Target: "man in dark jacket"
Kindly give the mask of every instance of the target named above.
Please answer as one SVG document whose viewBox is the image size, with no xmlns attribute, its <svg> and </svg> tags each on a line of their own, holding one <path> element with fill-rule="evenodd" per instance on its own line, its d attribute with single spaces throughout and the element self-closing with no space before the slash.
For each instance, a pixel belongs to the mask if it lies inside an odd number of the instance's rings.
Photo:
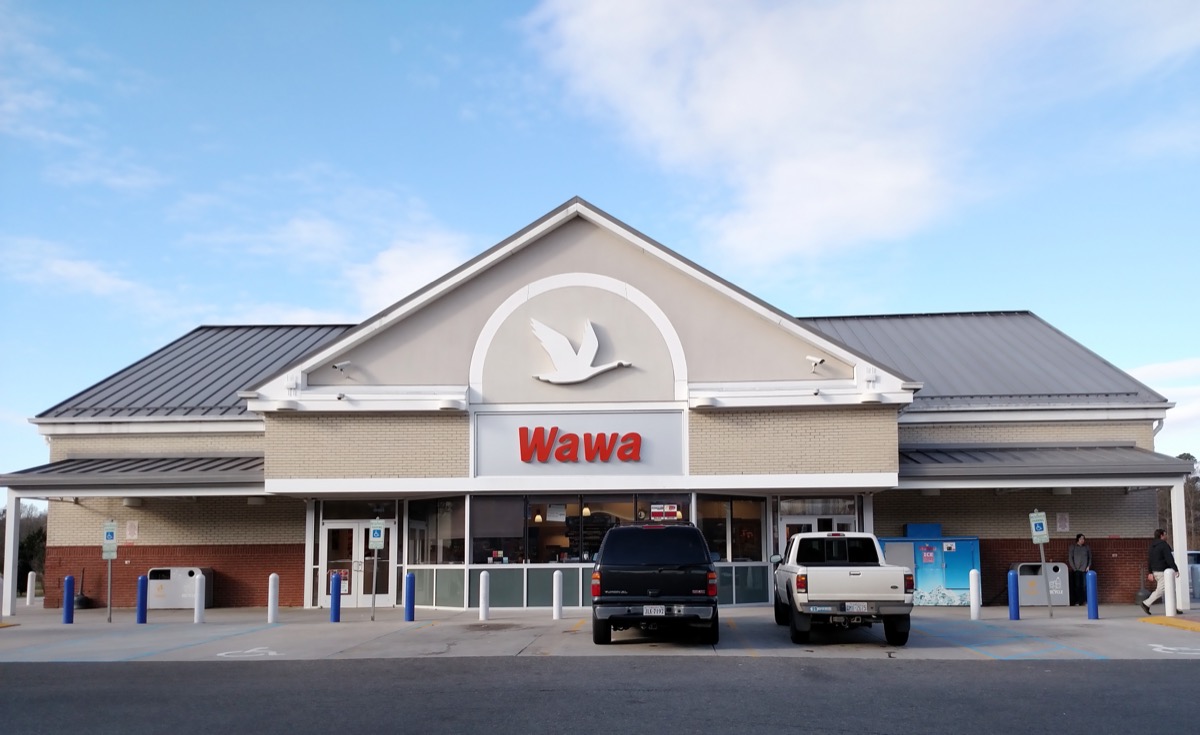
<svg viewBox="0 0 1200 735">
<path fill-rule="evenodd" d="M 1067 557 L 1067 561 L 1070 572 L 1070 605 L 1086 605 L 1086 573 L 1092 568 L 1092 554 L 1090 548 L 1087 544 L 1085 535 L 1081 533 L 1076 536 L 1076 542 L 1070 546 Z"/>
<path fill-rule="evenodd" d="M 1165 591 L 1165 571 L 1170 568 L 1178 575 L 1179 571 L 1174 559 L 1172 547 L 1165 541 L 1166 531 L 1160 528 L 1155 530 L 1154 539 L 1149 548 L 1148 563 L 1148 581 L 1155 581 L 1156 589 L 1140 604 L 1147 615 L 1152 614 L 1148 606 L 1163 597 Z"/>
</svg>

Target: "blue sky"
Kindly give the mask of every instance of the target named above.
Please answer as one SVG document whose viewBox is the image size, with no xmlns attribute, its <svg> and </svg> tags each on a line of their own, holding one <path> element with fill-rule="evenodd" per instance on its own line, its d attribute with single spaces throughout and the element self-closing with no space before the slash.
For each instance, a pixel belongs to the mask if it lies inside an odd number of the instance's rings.
<svg viewBox="0 0 1200 735">
<path fill-rule="evenodd" d="M 0 386 L 0 472 L 46 462 L 47 449 L 28 419 L 201 324 L 355 322 L 508 236 L 574 195 L 797 316 L 1028 309 L 1175 402 L 1156 444 L 1161 452 L 1200 454 L 1200 347 L 1196 281 L 1200 213 L 1200 5 L 1194 2 L 701 2 L 205 2 L 0 0 Z"/>
</svg>

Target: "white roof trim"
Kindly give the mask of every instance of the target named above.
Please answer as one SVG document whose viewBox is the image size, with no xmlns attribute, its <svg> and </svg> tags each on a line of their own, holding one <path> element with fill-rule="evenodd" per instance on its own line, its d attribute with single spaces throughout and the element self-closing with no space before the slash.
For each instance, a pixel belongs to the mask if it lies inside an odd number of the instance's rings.
<svg viewBox="0 0 1200 735">
<path fill-rule="evenodd" d="M 73 420 L 34 421 L 38 426 L 39 434 L 46 436 L 87 435 L 158 434 L 208 434 L 219 433 L 260 434 L 265 431 L 265 424 L 259 416 L 234 420 L 217 418 L 209 418 L 198 422 L 195 418 L 175 420 L 144 420 L 114 421 L 110 419 L 98 420 L 79 419 Z"/>
<path fill-rule="evenodd" d="M 984 407 L 927 409 L 910 408 L 899 415 L 900 425 L 922 424 L 981 423 L 1075 421 L 1130 421 L 1164 419 L 1167 407 L 1163 405 L 1124 407 L 1108 405 L 1091 408 L 1076 406 L 1066 406 L 1059 408 L 1041 406 L 1024 409 L 1011 407 L 988 408 Z"/>
<path fill-rule="evenodd" d="M 895 487 L 898 477 L 897 473 L 845 473 L 759 475 L 665 476 L 512 476 L 441 478 L 347 478 L 315 479 L 266 479 L 265 490 L 272 494 L 303 496 L 357 494 L 389 494 L 443 492 L 465 493 L 488 492 L 628 492 L 635 487 L 647 492 L 667 491 L 752 490 L 770 491 L 839 490 L 877 490 Z"/>
</svg>

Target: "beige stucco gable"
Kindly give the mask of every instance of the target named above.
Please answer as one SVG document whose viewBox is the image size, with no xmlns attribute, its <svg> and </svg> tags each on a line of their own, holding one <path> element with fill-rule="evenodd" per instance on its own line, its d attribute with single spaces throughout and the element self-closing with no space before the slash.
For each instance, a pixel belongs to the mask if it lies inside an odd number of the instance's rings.
<svg viewBox="0 0 1200 735">
<path fill-rule="evenodd" d="M 713 394 L 753 394 L 759 401 L 771 391 L 807 396 L 892 390 L 897 402 L 908 402 L 902 380 L 749 296 L 580 202 L 574 202 L 527 231 L 355 330 L 261 392 L 277 399 L 341 396 L 340 411 L 377 401 L 390 390 L 397 396 L 465 399 L 473 404 L 679 401 L 706 390 Z M 569 340 L 572 350 L 580 350 L 590 327 L 598 344 L 591 364 L 626 363 L 584 381 L 562 386 L 537 378 L 557 372 L 537 323 Z"/>
</svg>

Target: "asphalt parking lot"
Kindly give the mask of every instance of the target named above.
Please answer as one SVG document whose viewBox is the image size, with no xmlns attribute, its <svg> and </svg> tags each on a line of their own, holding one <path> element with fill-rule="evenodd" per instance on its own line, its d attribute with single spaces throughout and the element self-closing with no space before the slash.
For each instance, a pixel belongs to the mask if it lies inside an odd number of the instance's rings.
<svg viewBox="0 0 1200 735">
<path fill-rule="evenodd" d="M 293 660 L 535 656 L 728 656 L 924 660 L 1200 659 L 1200 616 L 1195 611 L 1177 617 L 1145 616 L 1137 605 L 1101 606 L 1097 620 L 1089 620 L 1084 607 L 1064 608 L 1022 607 L 1020 620 L 1010 620 L 1007 607 L 984 607 L 978 620 L 971 620 L 969 608 L 925 607 L 914 609 L 912 634 L 906 647 L 887 646 L 880 627 L 826 633 L 816 629 L 809 645 L 792 645 L 785 628 L 774 624 L 771 607 L 722 608 L 721 643 L 712 647 L 681 635 L 652 635 L 636 631 L 617 631 L 610 646 L 592 644 L 588 608 L 565 609 L 561 620 L 553 620 L 551 610 L 491 609 L 488 621 L 479 620 L 479 610 L 416 610 L 415 621 L 405 622 L 402 608 L 378 609 L 372 621 L 370 609 L 343 609 L 340 622 L 331 623 L 328 610 L 282 609 L 276 623 L 270 625 L 264 608 L 210 609 L 198 625 L 191 610 L 150 610 L 147 624 L 137 624 L 134 609 L 113 609 L 111 624 L 106 609 L 76 610 L 73 624 L 62 624 L 62 610 L 28 606 L 20 599 L 14 614 L 0 621 L 0 662 Z"/>
</svg>

